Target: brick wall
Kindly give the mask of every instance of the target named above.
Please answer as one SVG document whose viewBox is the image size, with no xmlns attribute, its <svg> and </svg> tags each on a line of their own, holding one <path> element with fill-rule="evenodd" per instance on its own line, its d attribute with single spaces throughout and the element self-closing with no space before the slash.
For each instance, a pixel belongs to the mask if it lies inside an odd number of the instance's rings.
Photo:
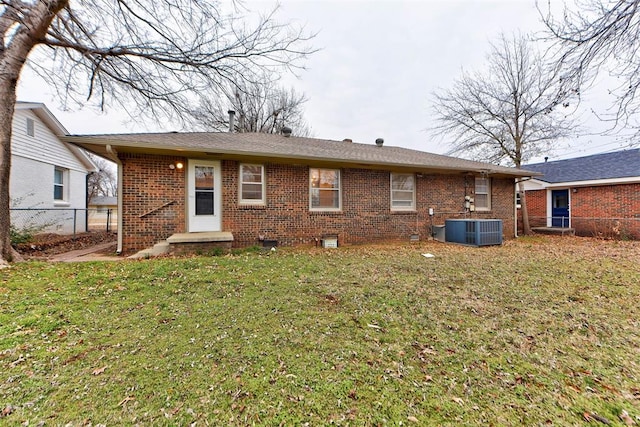
<svg viewBox="0 0 640 427">
<path fill-rule="evenodd" d="M 627 218 L 640 217 L 640 184 L 635 184 L 613 185 L 585 187 L 576 187 L 575 191 L 571 190 L 570 201 L 571 199 L 571 214 L 575 217 Z"/>
<path fill-rule="evenodd" d="M 402 239 L 408 241 L 411 234 L 417 232 L 423 240 L 429 236 L 431 220 L 427 209 L 434 208 L 436 214 L 433 218 L 434 225 L 442 225 L 446 219 L 464 217 L 463 208 L 465 194 L 473 197 L 474 178 L 460 175 L 422 175 L 416 177 L 416 190 L 417 212 L 391 212 L 390 207 L 390 171 L 341 168 L 342 198 L 342 212 L 309 212 L 309 166 L 266 163 L 266 206 L 242 206 L 238 204 L 239 162 L 226 160 L 222 164 L 223 209 L 222 230 L 234 233 L 234 246 L 239 247 L 259 244 L 258 236 L 278 240 L 279 245 L 312 244 L 326 234 L 337 234 L 340 244 L 361 243 L 382 240 Z M 124 169 L 123 198 L 125 209 L 123 218 L 124 228 L 123 249 L 128 252 L 148 247 L 174 233 L 185 231 L 185 181 L 186 171 L 169 170 L 169 165 L 178 161 L 186 162 L 185 158 L 135 155 L 122 155 Z M 492 210 L 488 212 L 477 212 L 465 215 L 471 218 L 502 218 L 505 237 L 509 238 L 514 236 L 513 179 L 494 179 L 492 181 Z M 168 202 L 173 203 L 154 212 L 143 215 Z"/>
<path fill-rule="evenodd" d="M 341 168 L 342 192 L 342 212 L 309 212 L 309 167 L 277 164 L 266 164 L 267 206 L 239 206 L 237 200 L 239 163 L 234 161 L 225 161 L 222 166 L 224 186 L 223 207 L 223 230 L 233 232 L 236 246 L 257 245 L 260 234 L 268 239 L 275 239 L 282 245 L 309 244 L 321 239 L 324 234 L 336 234 L 341 244 L 361 243 L 379 240 L 408 239 L 411 234 L 417 232 L 423 240 L 430 235 L 429 206 L 435 209 L 434 225 L 442 225 L 446 218 L 464 217 L 462 213 L 466 181 L 468 194 L 473 195 L 474 181 L 455 175 L 424 175 L 416 178 L 416 196 L 417 212 L 395 212 L 390 210 L 390 178 L 389 171 Z M 501 218 L 504 222 L 505 235 L 513 238 L 513 179 L 502 180 L 494 179 L 492 183 L 492 208 L 491 212 L 475 213 L 466 216 L 476 218 Z"/>
<path fill-rule="evenodd" d="M 526 192 L 526 201 L 531 227 L 546 227 L 547 225 L 546 221 L 547 211 L 547 190 L 530 190 Z M 521 209 L 518 209 L 518 220 L 519 228 L 518 226 L 519 233 L 522 233 L 522 214 Z"/>
<path fill-rule="evenodd" d="M 132 252 L 152 246 L 159 241 L 179 232 L 185 232 L 185 195 L 186 159 L 179 157 L 158 156 L 123 153 L 119 155 L 123 169 L 123 181 L 120 190 L 122 194 L 123 202 L 123 251 Z M 185 166 L 183 170 L 171 169 L 170 165 L 181 161 Z"/>
<path fill-rule="evenodd" d="M 578 187 L 570 193 L 572 225 L 578 235 L 627 238 L 640 239 L 640 184 L 625 184 L 621 185 L 615 185 L 584 187 Z"/>
</svg>

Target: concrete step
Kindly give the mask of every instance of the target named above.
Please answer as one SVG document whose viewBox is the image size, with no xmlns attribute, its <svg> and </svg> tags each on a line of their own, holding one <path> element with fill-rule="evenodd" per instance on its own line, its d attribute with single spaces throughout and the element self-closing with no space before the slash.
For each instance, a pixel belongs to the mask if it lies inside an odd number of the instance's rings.
<svg viewBox="0 0 640 427">
<path fill-rule="evenodd" d="M 167 242 L 171 244 L 190 243 L 220 242 L 232 242 L 234 239 L 233 234 L 230 232 L 215 231 L 217 232 L 202 232 L 180 233 L 174 234 L 167 239 Z"/>
<path fill-rule="evenodd" d="M 152 248 L 148 248 L 140 251 L 128 257 L 128 259 L 146 259 L 166 254 L 170 251 L 170 244 L 165 240 L 163 240 L 154 245 Z"/>
</svg>

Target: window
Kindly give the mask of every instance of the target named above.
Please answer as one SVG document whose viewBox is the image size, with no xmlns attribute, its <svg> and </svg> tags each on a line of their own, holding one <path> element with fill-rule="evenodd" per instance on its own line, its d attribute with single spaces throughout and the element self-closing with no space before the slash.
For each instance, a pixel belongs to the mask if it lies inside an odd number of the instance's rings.
<svg viewBox="0 0 640 427">
<path fill-rule="evenodd" d="M 64 189 L 65 179 L 65 170 L 60 168 L 56 167 L 54 171 L 54 200 L 61 201 L 65 199 Z"/>
<path fill-rule="evenodd" d="M 332 169 L 310 169 L 310 209 L 313 210 L 329 211 L 334 210 L 336 211 L 341 209 L 340 171 Z"/>
<path fill-rule="evenodd" d="M 263 165 L 247 164 L 240 164 L 240 204 L 255 205 L 263 205 L 266 203 L 265 196 L 265 170 Z"/>
<path fill-rule="evenodd" d="M 28 136 L 34 137 L 35 135 L 35 127 L 34 120 L 30 118 L 27 118 L 26 121 L 26 132 Z"/>
<path fill-rule="evenodd" d="M 391 173 L 391 210 L 415 210 L 415 180 L 413 174 L 407 174 Z"/>
<path fill-rule="evenodd" d="M 205 215 L 208 216 L 215 214 L 214 210 L 215 206 L 214 201 L 215 190 L 214 169 L 212 166 L 201 166 L 197 165 L 194 167 L 195 185 L 195 216 Z"/>
<path fill-rule="evenodd" d="M 475 209 L 481 211 L 487 211 L 491 209 L 491 183 L 490 178 L 483 178 L 477 177 L 475 180 Z"/>
</svg>

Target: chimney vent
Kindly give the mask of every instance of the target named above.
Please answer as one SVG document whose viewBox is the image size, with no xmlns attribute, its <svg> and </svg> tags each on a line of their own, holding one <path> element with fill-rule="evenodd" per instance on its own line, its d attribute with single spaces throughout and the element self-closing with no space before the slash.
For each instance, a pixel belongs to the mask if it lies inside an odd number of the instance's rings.
<svg viewBox="0 0 640 427">
<path fill-rule="evenodd" d="M 286 126 L 282 128 L 282 134 L 286 137 L 290 137 L 292 133 L 292 129 Z"/>
<path fill-rule="evenodd" d="M 235 111 L 233 110 L 228 110 L 229 120 L 229 132 L 234 132 L 234 127 Z"/>
<path fill-rule="evenodd" d="M 547 156 L 544 157 L 545 163 L 547 162 L 549 157 Z"/>
<path fill-rule="evenodd" d="M 343 138 L 343 142 L 353 143 L 351 142 L 353 142 L 352 139 L 348 138 L 344 139 Z"/>
<path fill-rule="evenodd" d="M 382 147 L 383 146 L 384 140 L 383 138 L 377 138 L 375 141 L 375 142 L 378 147 Z"/>
</svg>

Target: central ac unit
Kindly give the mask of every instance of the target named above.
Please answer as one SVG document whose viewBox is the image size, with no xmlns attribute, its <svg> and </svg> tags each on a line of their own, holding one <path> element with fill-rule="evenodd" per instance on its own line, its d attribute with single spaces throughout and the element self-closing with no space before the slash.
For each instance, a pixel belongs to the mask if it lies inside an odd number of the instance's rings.
<svg viewBox="0 0 640 427">
<path fill-rule="evenodd" d="M 498 245 L 502 244 L 503 225 L 502 220 L 494 219 L 447 219 L 445 222 L 445 241 L 455 243 L 477 246 Z"/>
</svg>

